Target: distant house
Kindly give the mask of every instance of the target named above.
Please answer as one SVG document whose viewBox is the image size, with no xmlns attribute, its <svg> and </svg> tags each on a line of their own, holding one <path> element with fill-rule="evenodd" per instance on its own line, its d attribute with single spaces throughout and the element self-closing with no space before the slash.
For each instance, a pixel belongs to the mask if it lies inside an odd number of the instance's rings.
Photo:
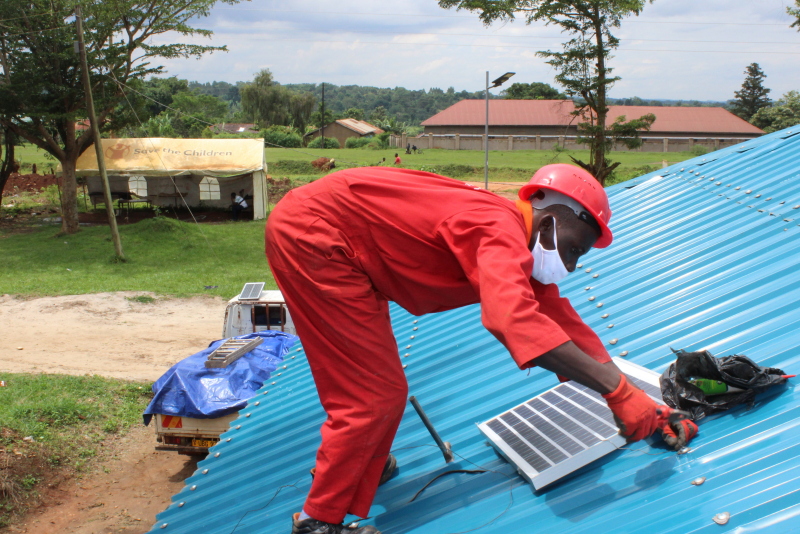
<svg viewBox="0 0 800 534">
<path fill-rule="evenodd" d="M 324 127 L 324 135 L 328 138 L 336 138 L 339 142 L 340 146 L 343 148 L 347 139 L 353 137 L 357 138 L 370 137 L 383 133 L 383 130 L 365 121 L 347 118 L 334 121 Z M 306 135 L 311 139 L 318 137 L 322 135 L 322 129 L 318 129 Z"/>
<path fill-rule="evenodd" d="M 249 123 L 219 123 L 211 126 L 211 131 L 216 134 L 223 133 L 235 134 L 248 133 L 254 133 L 259 131 L 255 124 Z"/>
<path fill-rule="evenodd" d="M 655 137 L 684 138 L 726 138 L 749 139 L 763 135 L 764 131 L 720 107 L 609 106 L 608 123 L 613 122 L 617 117 L 624 116 L 629 120 L 651 113 L 656 116 L 656 121 L 645 135 Z M 498 100 L 489 101 L 489 135 L 516 135 L 573 136 L 577 133 L 576 120 L 569 113 L 575 109 L 571 100 Z M 462 100 L 421 123 L 425 134 L 446 134 L 476 135 L 484 134 L 486 117 L 484 100 Z"/>
</svg>

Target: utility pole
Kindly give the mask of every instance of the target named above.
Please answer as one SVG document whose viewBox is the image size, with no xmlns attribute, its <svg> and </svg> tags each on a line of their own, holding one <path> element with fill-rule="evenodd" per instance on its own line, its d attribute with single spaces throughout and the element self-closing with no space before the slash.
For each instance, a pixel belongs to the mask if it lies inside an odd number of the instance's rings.
<svg viewBox="0 0 800 534">
<path fill-rule="evenodd" d="M 484 169 L 485 189 L 489 191 L 488 178 L 488 168 L 489 146 L 489 137 L 488 133 L 489 127 L 489 71 L 486 71 L 485 106 L 485 134 L 484 138 L 485 148 L 485 162 Z"/>
<path fill-rule="evenodd" d="M 322 92 L 321 115 L 321 140 L 322 138 L 321 144 L 321 148 L 325 149 L 325 86 L 323 81 L 322 83 Z"/>
<path fill-rule="evenodd" d="M 508 72 L 493 81 L 491 87 L 489 84 L 489 71 L 486 71 L 486 78 L 485 101 L 486 110 L 485 117 L 485 163 L 484 167 L 485 189 L 489 190 L 488 179 L 488 167 L 489 145 L 489 89 L 492 88 L 498 87 L 507 81 L 511 77 L 516 74 L 513 72 Z"/>
<path fill-rule="evenodd" d="M 87 59 L 84 41 L 81 6 L 76 6 L 75 11 L 78 41 L 84 89 L 86 94 L 86 104 L 94 141 L 99 173 L 100 173 L 109 225 L 111 230 L 116 255 L 120 260 L 125 260 L 120 237 L 116 221 L 105 164 L 99 129 L 95 112 Z"/>
</svg>

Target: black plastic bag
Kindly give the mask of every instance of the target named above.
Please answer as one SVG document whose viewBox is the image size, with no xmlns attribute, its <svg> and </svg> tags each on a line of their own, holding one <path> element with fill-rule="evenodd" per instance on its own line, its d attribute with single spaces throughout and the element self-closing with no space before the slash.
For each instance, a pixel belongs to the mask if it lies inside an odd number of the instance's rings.
<svg viewBox="0 0 800 534">
<path fill-rule="evenodd" d="M 673 408 L 689 412 L 696 421 L 708 415 L 745 403 L 752 407 L 756 395 L 772 386 L 786 383 L 785 373 L 781 369 L 761 367 L 744 355 L 735 355 L 718 358 L 711 355 L 708 351 L 688 352 L 672 349 L 678 357 L 660 377 L 661 392 L 665 404 Z M 699 388 L 688 381 L 695 378 L 703 378 L 721 381 L 732 387 L 742 389 L 745 391 L 708 396 Z"/>
</svg>

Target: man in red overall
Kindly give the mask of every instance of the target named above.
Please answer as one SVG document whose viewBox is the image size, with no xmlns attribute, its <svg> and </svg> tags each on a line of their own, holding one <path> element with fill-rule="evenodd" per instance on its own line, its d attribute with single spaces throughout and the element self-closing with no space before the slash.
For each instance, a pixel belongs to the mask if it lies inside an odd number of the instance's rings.
<svg viewBox="0 0 800 534">
<path fill-rule="evenodd" d="M 272 212 L 266 228 L 266 253 L 275 278 L 284 296 L 305 349 L 327 420 L 321 428 L 322 442 L 316 457 L 315 477 L 301 513 L 293 518 L 292 534 L 380 534 L 373 526 L 347 527 L 340 524 L 347 513 L 367 517 L 382 474 L 394 467 L 390 449 L 406 404 L 408 388 L 390 322 L 388 302 L 392 300 L 416 316 L 481 302 L 482 323 L 507 349 L 520 369 L 538 366 L 590 387 L 603 395 L 625 434 L 632 442 L 649 436 L 658 428 L 669 428 L 658 406 L 640 390 L 629 384 L 611 359 L 597 335 L 581 319 L 566 299 L 560 297 L 556 282 L 574 270 L 577 262 L 591 247 L 606 248 L 613 240 L 608 224 L 611 214 L 604 189 L 588 172 L 569 164 L 546 165 L 521 189 L 516 204 L 494 194 L 453 179 L 418 171 L 383 168 L 364 168 L 339 171 L 288 193 Z M 693 434 L 687 429 L 678 439 L 683 445 Z"/>
</svg>

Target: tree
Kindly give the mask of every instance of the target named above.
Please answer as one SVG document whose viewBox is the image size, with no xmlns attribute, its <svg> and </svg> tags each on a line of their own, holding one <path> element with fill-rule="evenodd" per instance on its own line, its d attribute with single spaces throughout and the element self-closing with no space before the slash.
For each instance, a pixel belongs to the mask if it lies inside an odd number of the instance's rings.
<svg viewBox="0 0 800 534">
<path fill-rule="evenodd" d="M 799 125 L 800 125 L 800 92 L 796 91 L 790 91 L 771 106 L 762 108 L 755 113 L 750 120 L 752 124 L 762 129 L 768 133 Z"/>
<path fill-rule="evenodd" d="M 478 12 L 483 23 L 489 25 L 496 21 L 514 21 L 517 13 L 522 14 L 528 24 L 538 21 L 557 26 L 574 37 L 563 44 L 562 52 L 546 51 L 537 52 L 540 57 L 548 58 L 547 63 L 559 71 L 554 80 L 564 87 L 567 95 L 578 99 L 574 115 L 584 121 L 578 124 L 580 137 L 590 147 L 590 159 L 588 163 L 572 158 L 574 162 L 589 171 L 602 184 L 619 164 L 610 162 L 605 155 L 613 144 L 606 122 L 608 110 L 607 90 L 620 78 L 611 76 L 612 69 L 607 65 L 612 53 L 619 45 L 619 39 L 611 33 L 612 29 L 620 27 L 622 19 L 631 15 L 639 15 L 647 0 L 437 0 L 440 7 L 462 9 Z"/>
<path fill-rule="evenodd" d="M 292 126 L 301 131 L 305 131 L 314 108 L 315 99 L 313 95 L 305 92 L 297 93 L 287 89 L 274 80 L 272 74 L 267 68 L 258 72 L 252 82 L 244 85 L 239 91 L 243 112 L 261 128 L 266 128 L 273 125 Z"/>
<path fill-rule="evenodd" d="M 151 116 L 155 116 L 164 111 L 172 105 L 174 95 L 190 90 L 187 80 L 181 80 L 176 77 L 162 78 L 153 77 L 136 87 L 144 96 L 146 100 L 146 106 Z"/>
<path fill-rule="evenodd" d="M 357 120 L 363 120 L 365 114 L 363 109 L 359 108 L 352 107 L 345 110 L 343 114 L 343 118 L 349 118 Z"/>
<path fill-rule="evenodd" d="M 566 95 L 562 94 L 556 89 L 545 83 L 535 82 L 533 83 L 515 83 L 505 90 L 503 96 L 506 99 L 521 99 L 544 100 L 550 100 L 565 99 Z"/>
<path fill-rule="evenodd" d="M 771 101 L 767 95 L 772 91 L 763 86 L 763 81 L 766 77 L 758 63 L 751 63 L 745 70 L 746 77 L 740 90 L 734 93 L 736 98 L 731 103 L 731 111 L 738 116 L 745 120 L 749 121 L 754 114 L 760 109 L 769 106 Z"/>
<path fill-rule="evenodd" d="M 2 197 L 2 193 L 7 182 L 11 174 L 16 171 L 17 166 L 15 160 L 15 146 L 16 142 L 15 137 L 7 127 L 0 129 L 0 198 Z"/>
<path fill-rule="evenodd" d="M 211 124 L 219 122 L 225 119 L 229 112 L 228 104 L 215 96 L 186 91 L 174 94 L 171 108 L 179 112 L 172 120 L 172 125 L 178 135 L 187 138 L 197 138 L 202 136 L 202 132 Z"/>
<path fill-rule="evenodd" d="M 323 114 L 322 104 L 320 103 L 317 108 L 310 116 L 308 123 L 314 129 L 321 128 L 330 124 L 339 118 L 333 111 L 326 107 Z"/>
<path fill-rule="evenodd" d="M 407 123 L 398 121 L 395 117 L 389 117 L 389 118 L 382 120 L 375 121 L 373 124 L 386 132 L 398 135 L 407 134 L 409 131 L 409 126 Z"/>
<path fill-rule="evenodd" d="M 77 39 L 74 15 L 75 0 L 3 0 L 0 4 L 0 63 L 3 75 L 0 85 L 0 124 L 20 138 L 53 155 L 60 163 L 63 171 L 62 214 L 62 232 L 71 233 L 79 231 L 75 169 L 78 156 L 94 142 L 91 129 L 76 133 L 75 122 L 86 117 L 85 100 L 78 55 L 74 53 L 73 42 Z M 108 132 L 123 126 L 122 121 L 132 119 L 131 115 L 117 113 L 132 83 L 162 72 L 162 67 L 153 64 L 155 60 L 194 57 L 225 48 L 182 43 L 164 44 L 164 34 L 175 32 L 185 36 L 211 36 L 211 31 L 191 27 L 189 23 L 194 19 L 208 15 L 211 8 L 219 0 L 106 0 L 83 4 L 84 29 L 92 89 L 101 130 Z M 240 0 L 220 0 L 233 5 Z"/>
<path fill-rule="evenodd" d="M 386 108 L 383 106 L 377 106 L 370 115 L 370 122 L 374 124 L 381 121 L 385 120 L 389 117 Z"/>
<path fill-rule="evenodd" d="M 787 13 L 792 16 L 797 19 L 789 26 L 791 27 L 797 27 L 800 32 L 800 0 L 795 0 L 795 8 L 787 7 Z"/>
</svg>

